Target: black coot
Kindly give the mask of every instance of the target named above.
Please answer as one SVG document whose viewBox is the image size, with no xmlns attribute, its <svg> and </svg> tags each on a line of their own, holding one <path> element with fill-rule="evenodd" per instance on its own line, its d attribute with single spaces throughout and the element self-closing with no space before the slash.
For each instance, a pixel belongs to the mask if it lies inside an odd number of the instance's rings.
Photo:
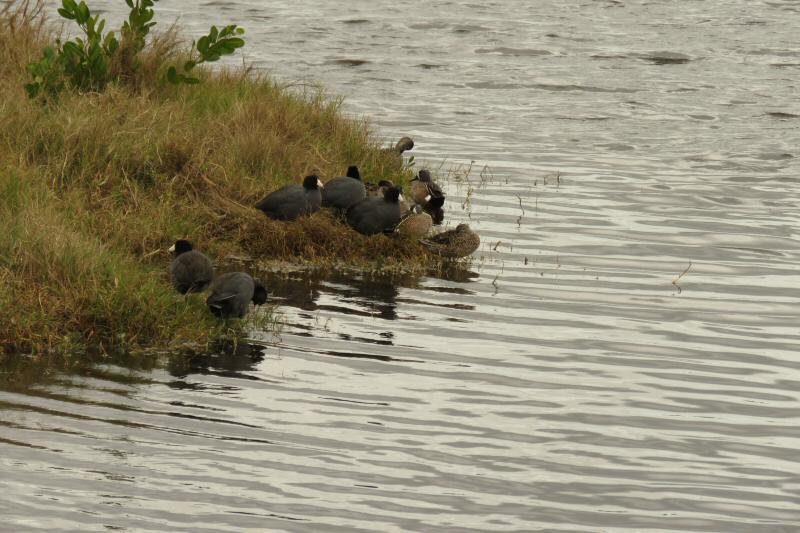
<svg viewBox="0 0 800 533">
<path fill-rule="evenodd" d="M 175 254 L 169 270 L 171 282 L 175 289 L 182 294 L 190 292 L 202 292 L 211 284 L 213 277 L 213 268 L 211 260 L 199 251 L 193 250 L 192 245 L 188 240 L 177 240 L 169 250 Z"/>
<path fill-rule="evenodd" d="M 365 184 L 361 181 L 360 173 L 357 166 L 349 166 L 345 177 L 334 177 L 325 184 L 322 193 L 322 206 L 345 210 L 354 204 L 365 198 L 366 194 Z"/>
<path fill-rule="evenodd" d="M 263 305 L 267 300 L 267 290 L 258 280 L 254 280 L 250 275 L 240 272 L 234 272 L 221 275 L 215 279 L 212 285 L 210 294 L 206 302 L 213 315 L 223 318 L 241 318 L 246 315 L 251 301 L 256 305 Z"/>
<path fill-rule="evenodd" d="M 320 209 L 322 198 L 320 188 L 323 188 L 323 184 L 316 175 L 310 175 L 305 178 L 302 185 L 287 185 L 271 193 L 257 203 L 255 207 L 261 210 L 272 219 L 281 220 L 295 220 L 301 216 L 313 213 Z"/>
<path fill-rule="evenodd" d="M 403 200 L 401 187 L 387 187 L 382 197 L 368 197 L 354 205 L 347 211 L 347 223 L 361 234 L 371 235 L 383 232 L 395 226 L 400 222 L 402 214 L 400 204 Z"/>
</svg>

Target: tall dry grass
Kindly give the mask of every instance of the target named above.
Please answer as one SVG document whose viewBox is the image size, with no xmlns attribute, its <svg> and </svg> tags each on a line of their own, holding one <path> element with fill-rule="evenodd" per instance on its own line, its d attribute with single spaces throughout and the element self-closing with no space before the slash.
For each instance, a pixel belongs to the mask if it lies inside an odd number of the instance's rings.
<svg viewBox="0 0 800 533">
<path fill-rule="evenodd" d="M 176 238 L 187 237 L 218 261 L 231 254 L 269 260 L 422 267 L 428 259 L 417 243 L 358 235 L 324 212 L 295 223 L 273 222 L 252 207 L 264 194 L 314 171 L 325 178 L 343 174 L 348 164 L 358 164 L 367 179 L 405 181 L 408 175 L 398 169 L 395 157 L 381 150 L 366 123 L 342 117 L 340 102 L 312 89 L 300 94 L 248 69 L 202 70 L 200 86 L 171 86 L 159 82 L 166 62 L 181 55 L 182 46 L 174 29 L 156 38 L 142 55 L 140 69 L 99 93 L 83 94 L 64 92 L 56 103 L 29 99 L 22 86 L 29 79 L 24 65 L 40 56 L 42 48 L 55 38 L 39 1 L 15 1 L 0 9 L 0 227 L 0 352 L 49 352 L 98 347 L 135 347 L 176 341 L 206 341 L 217 331 L 200 298 L 185 299 L 171 292 L 165 272 L 170 259 L 165 250 Z"/>
</svg>

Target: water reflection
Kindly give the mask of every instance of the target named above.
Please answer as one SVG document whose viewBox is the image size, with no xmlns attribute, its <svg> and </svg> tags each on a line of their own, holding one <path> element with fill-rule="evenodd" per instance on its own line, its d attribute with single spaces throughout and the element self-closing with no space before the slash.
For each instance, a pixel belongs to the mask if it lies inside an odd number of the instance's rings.
<svg viewBox="0 0 800 533">
<path fill-rule="evenodd" d="M 449 262 L 429 271 L 427 275 L 394 273 L 385 274 L 360 273 L 325 270 L 272 271 L 260 274 L 270 291 L 270 297 L 284 307 L 289 306 L 306 312 L 298 315 L 307 319 L 314 319 L 314 312 L 324 311 L 385 320 L 396 320 L 400 318 L 397 309 L 402 289 L 424 289 L 430 296 L 424 300 L 403 299 L 435 306 L 449 304 L 430 294 L 430 291 L 468 295 L 472 293 L 460 285 L 474 282 L 479 278 L 479 274 L 462 264 Z M 448 282 L 447 286 L 430 286 L 430 281 L 436 279 Z M 395 336 L 390 330 L 382 334 L 387 340 Z M 457 308 L 469 311 L 473 307 L 466 305 Z"/>
<path fill-rule="evenodd" d="M 215 373 L 219 375 L 238 376 L 246 372 L 254 371 L 264 358 L 264 347 L 246 342 L 220 342 L 209 352 L 176 354 L 169 358 L 167 369 L 171 375 L 182 378 L 192 374 L 204 374 Z"/>
</svg>

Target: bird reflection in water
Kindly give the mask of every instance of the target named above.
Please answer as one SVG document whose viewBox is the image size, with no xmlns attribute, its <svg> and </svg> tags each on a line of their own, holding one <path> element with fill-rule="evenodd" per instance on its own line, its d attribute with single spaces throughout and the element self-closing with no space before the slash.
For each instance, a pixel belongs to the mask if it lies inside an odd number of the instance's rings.
<svg viewBox="0 0 800 533">
<path fill-rule="evenodd" d="M 264 358 L 265 347 L 244 342 L 233 343 L 228 341 L 220 341 L 211 352 L 176 354 L 168 360 L 167 371 L 173 376 L 182 378 L 192 374 L 215 374 L 227 376 L 238 376 L 245 372 L 253 371 Z"/>
<path fill-rule="evenodd" d="M 259 277 L 269 289 L 271 297 L 282 307 L 292 307 L 300 310 L 297 321 L 292 321 L 293 336 L 320 336 L 320 326 L 316 321 L 318 311 L 392 321 L 398 320 L 398 304 L 420 304 L 471 311 L 473 307 L 452 302 L 452 294 L 471 294 L 470 290 L 462 285 L 475 281 L 480 275 L 458 263 L 443 262 L 439 267 L 428 272 L 427 276 L 416 274 L 371 275 L 363 273 L 297 270 L 289 271 L 261 272 Z M 177 355 L 170 360 L 168 370 L 173 376 L 182 378 L 190 374 L 210 374 L 246 377 L 263 361 L 266 347 L 241 342 L 216 346 L 212 352 Z M 353 337 L 352 333 L 341 332 L 336 334 L 339 339 L 381 345 L 395 345 L 395 333 L 389 327 L 382 331 L 376 331 L 373 338 Z M 400 291 L 404 288 L 425 290 L 425 299 L 412 298 L 410 291 L 400 298 Z M 455 282 L 456 286 L 433 286 L 427 282 L 433 279 Z M 186 386 L 186 382 L 180 381 L 175 386 Z"/>
</svg>

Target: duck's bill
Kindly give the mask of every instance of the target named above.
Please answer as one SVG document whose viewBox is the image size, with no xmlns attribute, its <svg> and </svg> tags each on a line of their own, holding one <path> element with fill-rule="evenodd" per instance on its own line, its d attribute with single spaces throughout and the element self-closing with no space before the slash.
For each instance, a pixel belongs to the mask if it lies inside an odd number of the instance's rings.
<svg viewBox="0 0 800 533">
<path fill-rule="evenodd" d="M 324 185 L 321 180 L 318 179 L 317 183 L 318 187 L 323 188 L 324 188 Z"/>
<path fill-rule="evenodd" d="M 174 253 L 175 251 L 175 246 L 174 244 L 170 246 L 168 250 L 169 252 Z"/>
</svg>

